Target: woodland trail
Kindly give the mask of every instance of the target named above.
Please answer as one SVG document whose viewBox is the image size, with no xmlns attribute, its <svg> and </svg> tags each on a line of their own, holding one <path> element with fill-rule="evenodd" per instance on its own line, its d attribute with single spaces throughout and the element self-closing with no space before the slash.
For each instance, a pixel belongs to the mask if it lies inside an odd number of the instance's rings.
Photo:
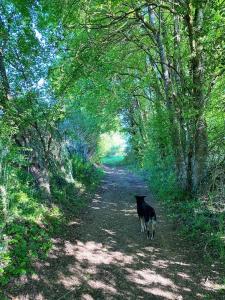
<svg viewBox="0 0 225 300">
<path fill-rule="evenodd" d="M 205 265 L 197 253 L 181 239 L 168 223 L 164 211 L 153 199 L 143 179 L 121 168 L 113 168 L 105 167 L 106 176 L 103 181 L 102 186 L 96 194 L 86 213 L 79 219 L 74 220 L 65 226 L 64 234 L 54 239 L 54 247 L 45 263 L 40 263 L 36 266 L 38 274 L 24 279 L 23 283 L 19 282 L 10 288 L 8 292 L 9 299 L 23 300 L 31 299 L 44 300 L 81 299 L 85 300 L 100 299 L 177 299 L 181 300 L 208 299 L 225 299 L 224 295 L 216 293 L 216 282 L 218 274 L 213 269 Z M 136 211 L 134 195 L 137 193 L 148 195 L 146 200 L 156 208 L 158 223 L 155 241 L 147 240 L 145 234 L 141 233 Z"/>
</svg>

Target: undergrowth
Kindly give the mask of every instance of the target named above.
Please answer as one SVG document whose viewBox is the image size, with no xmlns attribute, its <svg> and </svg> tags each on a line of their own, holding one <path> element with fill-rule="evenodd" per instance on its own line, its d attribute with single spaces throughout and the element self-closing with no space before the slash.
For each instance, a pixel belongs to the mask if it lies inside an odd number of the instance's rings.
<svg viewBox="0 0 225 300">
<path fill-rule="evenodd" d="M 225 210 L 222 204 L 222 199 L 218 200 L 218 195 L 216 191 L 212 192 L 207 192 L 195 197 L 191 197 L 179 190 L 176 184 L 175 177 L 172 170 L 170 169 L 165 172 L 155 169 L 148 173 L 148 180 L 151 188 L 155 194 L 164 204 L 167 209 L 168 215 L 179 230 L 185 239 L 189 241 L 192 240 L 195 246 L 203 255 L 203 256 L 211 261 L 218 259 L 224 262 L 225 258 Z"/>
<path fill-rule="evenodd" d="M 101 159 L 101 163 L 112 166 L 116 166 L 123 165 L 123 164 L 127 162 L 125 162 L 125 158 L 124 156 L 120 156 L 114 155 L 112 156 L 106 156 Z"/>
<path fill-rule="evenodd" d="M 62 177 L 54 175 L 51 179 L 52 202 L 47 202 L 41 198 L 41 193 L 39 193 L 32 179 L 26 176 L 21 170 L 15 171 L 11 179 L 7 188 L 7 214 L 1 206 L 0 227 L 0 288 L 4 286 L 15 277 L 32 274 L 34 271 L 33 264 L 36 259 L 45 259 L 52 246 L 51 237 L 59 233 L 61 229 L 66 222 L 66 219 L 72 215 L 78 214 L 82 208 L 86 206 L 88 201 L 88 195 L 97 187 L 102 176 L 102 172 L 91 164 L 76 158 L 73 162 L 73 176 L 75 180 L 72 182 L 68 182 Z M 4 202 L 1 201 L 0 206 Z"/>
<path fill-rule="evenodd" d="M 1 262 L 0 269 L 0 285 L 6 285 L 12 277 L 33 273 L 32 262 L 37 258 L 44 258 L 51 246 L 50 236 L 54 229 L 54 223 L 48 222 L 46 217 L 51 216 L 52 220 L 59 219 L 61 215 L 59 210 L 55 207 L 49 207 L 41 201 L 38 194 L 33 187 L 25 186 L 20 186 L 20 190 L 8 189 L 8 195 L 9 203 L 7 219 L 5 223 L 1 222 L 1 247 L 0 258 Z"/>
</svg>

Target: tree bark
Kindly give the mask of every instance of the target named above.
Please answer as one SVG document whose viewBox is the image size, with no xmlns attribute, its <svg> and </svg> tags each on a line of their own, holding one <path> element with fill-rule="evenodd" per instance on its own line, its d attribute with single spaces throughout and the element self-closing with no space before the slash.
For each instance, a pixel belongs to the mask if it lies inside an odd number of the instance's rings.
<svg viewBox="0 0 225 300">
<path fill-rule="evenodd" d="M 47 169 L 39 166 L 37 164 L 33 164 L 30 169 L 30 171 L 34 177 L 41 192 L 43 198 L 49 201 L 51 200 L 51 196 L 50 181 L 49 174 Z"/>
<path fill-rule="evenodd" d="M 196 190 L 206 174 L 208 151 L 206 122 L 203 114 L 205 101 L 204 92 L 204 74 L 203 51 L 203 47 L 201 43 L 204 16 L 203 11 L 204 1 L 194 2 L 188 1 L 188 13 L 185 18 L 186 24 L 187 24 L 189 41 L 191 55 L 190 64 L 190 75 L 192 79 L 192 100 L 193 102 L 192 107 L 193 115 L 190 126 L 189 153 L 192 153 L 192 174 L 188 173 L 189 175 L 188 181 L 191 182 L 191 187 L 192 191 L 196 191 Z M 189 166 L 190 168 L 190 161 Z"/>
<path fill-rule="evenodd" d="M 173 103 L 176 99 L 175 92 L 174 94 L 171 78 L 170 69 L 167 57 L 166 49 L 163 43 L 161 28 L 162 16 L 159 12 L 159 29 L 154 32 L 153 34 L 155 38 L 156 43 L 158 47 L 159 57 L 161 65 L 161 69 L 162 79 L 164 84 L 164 88 L 166 103 L 170 125 L 170 132 L 175 161 L 176 171 L 176 175 L 179 186 L 183 189 L 187 188 L 186 187 L 186 177 L 185 158 L 183 152 L 181 141 L 180 132 L 179 134 L 178 124 L 175 111 L 174 103 Z M 149 8 L 149 19 L 152 27 L 155 26 L 155 16 L 150 6 Z"/>
</svg>

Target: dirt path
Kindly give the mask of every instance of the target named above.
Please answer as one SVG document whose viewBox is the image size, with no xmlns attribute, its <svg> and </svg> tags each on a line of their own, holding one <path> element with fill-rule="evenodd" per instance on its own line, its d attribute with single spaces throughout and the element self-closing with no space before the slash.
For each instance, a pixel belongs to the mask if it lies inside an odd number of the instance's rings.
<svg viewBox="0 0 225 300">
<path fill-rule="evenodd" d="M 24 279 L 23 284 L 14 285 L 8 293 L 11 299 L 63 300 L 76 299 L 90 300 L 95 299 L 183 299 L 225 299 L 221 293 L 217 295 L 213 293 L 217 288 L 215 282 L 216 272 L 202 263 L 197 254 L 193 252 L 171 228 L 168 224 L 157 203 L 154 202 L 143 180 L 121 168 L 109 168 L 105 167 L 106 176 L 103 182 L 102 187 L 93 200 L 87 213 L 79 220 L 74 220 L 65 229 L 64 235 L 54 240 L 54 248 L 50 253 L 48 261 L 37 266 L 37 275 Z M 158 215 L 158 225 L 156 237 L 154 241 L 147 240 L 145 235 L 140 233 L 139 223 L 137 217 L 134 197 L 136 193 L 147 195 L 147 201 L 155 207 Z"/>
</svg>

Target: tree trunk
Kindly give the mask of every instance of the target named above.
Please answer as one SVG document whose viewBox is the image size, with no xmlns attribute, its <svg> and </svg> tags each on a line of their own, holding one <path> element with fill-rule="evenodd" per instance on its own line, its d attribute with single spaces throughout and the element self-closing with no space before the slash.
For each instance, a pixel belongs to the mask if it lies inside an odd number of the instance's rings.
<svg viewBox="0 0 225 300">
<path fill-rule="evenodd" d="M 173 90 L 170 73 L 169 62 L 168 64 L 166 49 L 163 43 L 161 31 L 161 28 L 156 30 L 154 34 L 155 39 L 158 47 L 159 57 L 161 65 L 161 70 L 162 78 L 164 85 L 164 89 L 166 101 L 166 105 L 170 124 L 170 132 L 172 145 L 174 153 L 176 170 L 176 175 L 179 186 L 183 189 L 185 189 L 186 183 L 186 175 L 185 158 L 183 154 L 181 141 L 180 134 L 178 128 L 178 123 L 176 117 L 174 103 L 172 103 L 176 100 L 175 94 Z M 152 10 L 149 6 L 149 17 L 151 25 L 155 27 L 155 16 Z M 162 18 L 161 12 L 159 18 L 160 28 L 161 26 Z"/>
<path fill-rule="evenodd" d="M 207 131 L 206 122 L 204 118 L 202 116 L 202 118 L 198 120 L 198 123 L 196 128 L 195 141 L 194 158 L 193 179 L 193 190 L 196 190 L 204 179 L 207 169 L 208 146 L 207 139 Z"/>
<path fill-rule="evenodd" d="M 30 169 L 30 171 L 34 177 L 39 188 L 42 194 L 43 198 L 49 201 L 51 201 L 51 196 L 50 181 L 49 174 L 47 169 L 39 166 L 40 165 L 34 164 L 33 164 Z"/>
<path fill-rule="evenodd" d="M 9 101 L 11 98 L 10 92 L 10 88 L 6 72 L 6 70 L 4 62 L 3 50 L 4 49 L 0 48 L 0 73 L 2 81 L 2 85 L 4 93 L 4 97 L 1 102 L 3 103 L 1 103 L 4 109 L 5 106 L 8 99 Z"/>
<path fill-rule="evenodd" d="M 190 148 L 189 152 L 193 152 L 192 161 L 192 182 L 191 187 L 192 191 L 196 191 L 196 190 L 203 179 L 206 173 L 206 168 L 208 152 L 207 137 L 207 131 L 206 122 L 203 115 L 205 102 L 204 95 L 204 75 L 203 52 L 203 48 L 201 44 L 202 33 L 203 25 L 203 5 L 205 4 L 200 1 L 195 3 L 194 7 L 190 1 L 188 4 L 188 13 L 185 18 L 188 30 L 190 50 L 191 51 L 190 68 L 190 73 L 192 80 L 192 94 L 193 104 L 192 108 L 193 114 L 192 122 L 190 131 L 191 135 L 189 147 Z"/>
</svg>

